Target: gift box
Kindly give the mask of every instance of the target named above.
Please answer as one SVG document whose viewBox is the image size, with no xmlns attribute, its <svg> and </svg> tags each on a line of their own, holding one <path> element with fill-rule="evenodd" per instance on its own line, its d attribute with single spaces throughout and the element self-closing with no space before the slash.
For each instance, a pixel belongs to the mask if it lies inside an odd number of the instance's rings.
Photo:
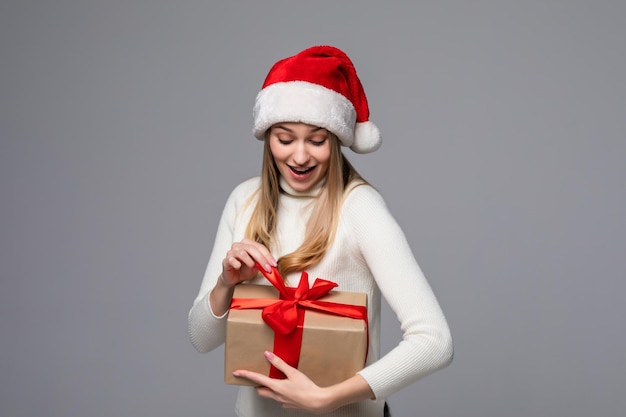
<svg viewBox="0 0 626 417">
<path fill-rule="evenodd" d="M 264 351 L 272 351 L 288 363 L 300 370 L 319 386 L 329 386 L 347 379 L 363 368 L 367 356 L 368 342 L 367 313 L 367 294 L 332 290 L 337 284 L 318 278 L 311 288 L 308 287 L 308 278 L 304 271 L 298 288 L 286 288 L 276 269 L 271 274 L 263 273 L 273 285 L 240 284 L 236 287 L 226 324 L 225 358 L 225 383 L 236 385 L 255 385 L 250 380 L 233 376 L 232 372 L 239 369 L 254 371 L 275 378 L 284 378 L 283 374 L 272 366 L 263 355 Z"/>
</svg>

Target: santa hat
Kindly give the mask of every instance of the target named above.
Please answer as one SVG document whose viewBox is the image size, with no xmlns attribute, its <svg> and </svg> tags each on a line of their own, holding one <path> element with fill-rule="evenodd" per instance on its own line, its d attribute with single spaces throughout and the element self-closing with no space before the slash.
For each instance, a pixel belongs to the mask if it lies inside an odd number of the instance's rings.
<svg viewBox="0 0 626 417">
<path fill-rule="evenodd" d="M 352 62 L 344 52 L 332 46 L 314 46 L 295 55 L 278 61 L 270 70 L 266 78 L 262 89 L 257 95 L 253 111 L 254 123 L 253 133 L 256 138 L 263 139 L 266 131 L 273 125 L 280 122 L 301 122 L 325 128 L 337 136 L 342 145 L 349 147 L 357 153 L 367 153 L 375 151 L 383 143 L 378 129 L 369 119 L 369 108 L 363 88 Z"/>
</svg>

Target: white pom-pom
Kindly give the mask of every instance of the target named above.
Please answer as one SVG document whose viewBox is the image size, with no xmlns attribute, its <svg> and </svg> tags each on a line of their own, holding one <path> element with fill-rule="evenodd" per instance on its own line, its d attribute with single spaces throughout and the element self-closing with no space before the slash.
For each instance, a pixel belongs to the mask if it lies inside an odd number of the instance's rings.
<svg viewBox="0 0 626 417">
<path fill-rule="evenodd" d="M 355 129 L 354 142 L 350 147 L 354 152 L 363 154 L 373 152 L 381 146 L 382 142 L 382 138 L 380 132 L 375 124 L 369 121 L 366 122 L 356 123 Z"/>
</svg>

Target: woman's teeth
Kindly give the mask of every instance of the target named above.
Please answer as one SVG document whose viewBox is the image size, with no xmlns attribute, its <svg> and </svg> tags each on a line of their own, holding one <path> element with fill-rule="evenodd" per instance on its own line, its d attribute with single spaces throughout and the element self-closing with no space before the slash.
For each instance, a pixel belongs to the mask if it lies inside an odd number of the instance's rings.
<svg viewBox="0 0 626 417">
<path fill-rule="evenodd" d="M 301 175 L 305 174 L 309 172 L 315 168 L 314 166 L 309 168 L 302 169 L 296 168 L 290 166 L 290 169 L 295 173 Z"/>
</svg>

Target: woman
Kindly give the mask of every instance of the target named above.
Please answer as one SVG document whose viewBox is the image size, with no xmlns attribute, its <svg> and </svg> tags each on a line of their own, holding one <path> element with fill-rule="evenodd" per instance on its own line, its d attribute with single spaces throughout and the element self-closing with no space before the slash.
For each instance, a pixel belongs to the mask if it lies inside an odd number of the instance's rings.
<svg viewBox="0 0 626 417">
<path fill-rule="evenodd" d="M 335 416 L 380 417 L 387 413 L 385 400 L 392 393 L 449 364 L 453 353 L 449 328 L 435 296 L 414 257 L 402 231 L 388 210 L 380 194 L 360 176 L 342 153 L 342 145 L 358 153 L 374 152 L 381 144 L 380 132 L 369 119 L 369 109 L 362 86 L 350 59 L 339 49 L 329 46 L 316 46 L 279 61 L 272 67 L 256 100 L 254 108 L 254 135 L 265 142 L 261 177 L 248 180 L 236 187 L 226 203 L 201 288 L 189 314 L 190 339 L 197 350 L 207 352 L 223 344 L 226 318 L 235 286 L 243 282 L 266 284 L 254 266 L 258 264 L 269 272 L 276 265 L 289 286 L 296 286 L 301 272 L 306 270 L 311 278 L 321 277 L 337 282 L 339 290 L 367 293 L 370 343 L 366 366 L 353 377 L 330 387 L 318 387 L 297 369 L 292 368 L 271 352 L 265 352 L 266 359 L 288 377 L 280 380 L 246 370 L 235 371 L 235 375 L 253 381 L 258 387 L 240 387 L 236 408 L 238 416 L 304 416 L 308 413 Z M 380 357 L 380 320 L 381 294 L 397 315 L 404 338 L 393 350 Z"/>
</svg>

